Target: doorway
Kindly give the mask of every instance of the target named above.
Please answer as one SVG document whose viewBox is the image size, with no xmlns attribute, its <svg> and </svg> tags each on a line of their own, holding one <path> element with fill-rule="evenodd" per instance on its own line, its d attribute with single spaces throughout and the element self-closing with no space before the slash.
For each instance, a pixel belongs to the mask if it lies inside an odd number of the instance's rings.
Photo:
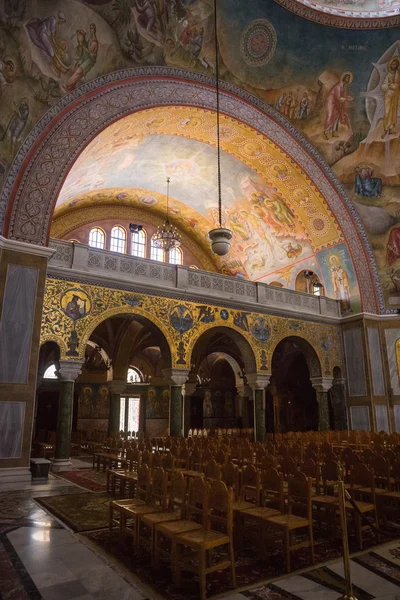
<svg viewBox="0 0 400 600">
<path fill-rule="evenodd" d="M 125 434 L 139 431 L 140 397 L 135 396 L 133 397 L 121 397 L 120 402 L 120 423 L 119 430 L 124 432 Z"/>
</svg>

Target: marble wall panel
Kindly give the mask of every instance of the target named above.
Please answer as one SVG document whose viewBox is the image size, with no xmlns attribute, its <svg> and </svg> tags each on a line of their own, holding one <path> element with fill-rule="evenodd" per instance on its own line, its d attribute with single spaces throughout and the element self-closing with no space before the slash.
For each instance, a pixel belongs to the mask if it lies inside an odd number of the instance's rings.
<svg viewBox="0 0 400 600">
<path fill-rule="evenodd" d="M 0 459 L 20 458 L 21 454 L 25 412 L 26 403 L 22 402 L 0 402 L 0 429 L 1 433 L 0 438 Z"/>
<path fill-rule="evenodd" d="M 400 432 L 400 405 L 396 405 L 393 407 L 394 409 L 395 428 L 396 432 Z"/>
<path fill-rule="evenodd" d="M 34 319 L 35 304 L 39 271 L 35 268 L 21 266 L 16 264 L 8 264 L 0 323 L 0 383 L 27 383 L 29 370 L 31 344 Z"/>
<path fill-rule="evenodd" d="M 381 405 L 377 405 L 376 407 L 375 405 L 376 427 L 377 431 L 384 431 L 388 433 L 389 431 L 389 425 L 388 410 L 386 406 Z"/>
<path fill-rule="evenodd" d="M 371 427 L 370 428 L 369 406 L 350 406 L 351 425 L 351 429 L 359 431 L 363 430 L 366 431 L 370 431 Z"/>
<path fill-rule="evenodd" d="M 383 369 L 382 358 L 379 335 L 379 330 L 376 328 L 368 328 L 367 331 L 369 347 L 371 371 L 372 378 L 373 394 L 377 396 L 384 396 L 386 392 L 385 387 Z"/>
<path fill-rule="evenodd" d="M 367 391 L 364 361 L 364 355 L 362 341 L 361 328 L 344 330 L 344 337 L 345 355 L 347 374 L 349 395 L 350 397 L 361 396 L 367 396 Z"/>
<path fill-rule="evenodd" d="M 386 346 L 387 350 L 388 361 L 390 378 L 391 387 L 394 395 L 400 395 L 400 385 L 399 378 L 396 355 L 396 341 L 400 336 L 400 329 L 396 328 L 397 329 L 385 329 Z"/>
<path fill-rule="evenodd" d="M 169 434 L 169 419 L 146 419 L 146 437 L 150 438 L 168 436 Z"/>
<path fill-rule="evenodd" d="M 103 431 L 108 431 L 108 419 L 77 419 L 77 430 L 84 431 L 90 436 L 91 433 L 96 430 Z"/>
</svg>

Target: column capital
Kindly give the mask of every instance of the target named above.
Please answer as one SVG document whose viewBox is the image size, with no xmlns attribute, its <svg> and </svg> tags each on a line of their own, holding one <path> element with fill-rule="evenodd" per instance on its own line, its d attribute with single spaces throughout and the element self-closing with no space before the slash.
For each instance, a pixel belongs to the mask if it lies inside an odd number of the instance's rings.
<svg viewBox="0 0 400 600">
<path fill-rule="evenodd" d="M 337 385 L 346 385 L 346 378 L 342 377 L 338 378 L 334 378 L 333 381 L 332 385 L 334 386 Z"/>
<path fill-rule="evenodd" d="M 84 361 L 60 360 L 59 363 L 59 367 L 57 373 L 60 377 L 61 380 L 66 381 L 75 381 L 81 372 Z"/>
<path fill-rule="evenodd" d="M 314 389 L 318 392 L 327 392 L 331 389 L 333 382 L 333 378 L 327 377 L 311 377 L 310 380 Z"/>
<path fill-rule="evenodd" d="M 190 373 L 190 369 L 168 368 L 162 370 L 162 374 L 165 379 L 170 385 L 181 386 L 186 383 Z"/>
<path fill-rule="evenodd" d="M 120 394 L 124 392 L 127 384 L 126 381 L 122 380 L 112 380 L 107 383 L 112 394 Z"/>
<path fill-rule="evenodd" d="M 190 382 L 186 381 L 183 385 L 184 389 L 183 391 L 185 396 L 191 396 L 194 392 L 195 391 L 197 386 L 197 382 Z"/>
<path fill-rule="evenodd" d="M 257 389 L 265 389 L 268 385 L 270 381 L 271 374 L 261 373 L 253 373 L 251 374 L 247 374 L 246 377 L 248 385 L 254 390 Z"/>
</svg>

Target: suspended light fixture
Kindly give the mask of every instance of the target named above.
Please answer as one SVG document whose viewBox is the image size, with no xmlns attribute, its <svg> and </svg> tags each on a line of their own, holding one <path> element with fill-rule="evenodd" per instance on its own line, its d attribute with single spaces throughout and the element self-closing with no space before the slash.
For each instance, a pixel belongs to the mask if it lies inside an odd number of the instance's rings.
<svg viewBox="0 0 400 600">
<path fill-rule="evenodd" d="M 179 247 L 181 242 L 181 237 L 176 228 L 176 227 L 171 224 L 169 220 L 169 189 L 170 179 L 168 176 L 167 181 L 167 201 L 166 218 L 164 222 L 162 228 L 158 227 L 157 230 L 152 239 L 152 242 L 154 246 L 161 249 L 165 252 L 169 252 L 171 250 Z"/>
<path fill-rule="evenodd" d="M 217 21 L 217 0 L 214 0 L 214 18 L 215 40 L 215 52 L 216 74 L 216 95 L 217 129 L 217 163 L 218 185 L 218 205 L 219 227 L 214 229 L 209 232 L 209 236 L 211 241 L 211 246 L 214 253 L 220 256 L 226 255 L 230 249 L 230 241 L 232 237 L 232 231 L 226 228 L 222 227 L 222 209 L 221 186 L 220 141 L 220 123 L 219 100 L 219 73 L 218 50 Z"/>
</svg>

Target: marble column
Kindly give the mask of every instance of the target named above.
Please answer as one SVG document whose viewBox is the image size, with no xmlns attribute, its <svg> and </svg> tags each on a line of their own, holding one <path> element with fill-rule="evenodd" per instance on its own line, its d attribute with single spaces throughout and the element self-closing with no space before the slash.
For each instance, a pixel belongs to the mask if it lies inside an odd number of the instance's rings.
<svg viewBox="0 0 400 600">
<path fill-rule="evenodd" d="M 348 430 L 348 423 L 346 401 L 346 382 L 345 378 L 334 378 L 332 387 L 331 392 L 331 397 L 332 405 L 334 416 L 334 430 Z"/>
<path fill-rule="evenodd" d="M 333 378 L 315 377 L 310 379 L 313 387 L 316 391 L 316 395 L 318 404 L 318 429 L 321 431 L 325 431 L 330 430 L 329 408 L 328 399 L 328 393 L 332 386 Z"/>
<path fill-rule="evenodd" d="M 52 464 L 52 471 L 57 472 L 71 469 L 70 451 L 73 411 L 74 389 L 75 381 L 80 374 L 83 362 L 79 361 L 60 360 L 60 366 L 58 370 L 58 374 L 61 380 L 58 410 L 55 455 Z"/>
<path fill-rule="evenodd" d="M 126 381 L 122 380 L 113 380 L 108 383 L 110 391 L 109 418 L 108 431 L 110 436 L 115 436 L 119 434 L 120 430 L 120 407 L 121 403 L 120 401 L 121 395 L 125 391 L 126 385 Z"/>
<path fill-rule="evenodd" d="M 182 387 L 187 381 L 189 374 L 189 369 L 182 369 L 172 368 L 170 369 L 164 369 L 162 372 L 165 379 L 170 384 L 170 412 L 169 416 L 170 434 L 173 437 L 182 437 L 182 416 L 183 412 L 182 407 Z"/>
<path fill-rule="evenodd" d="M 139 433 L 143 435 L 144 437 L 146 434 L 146 414 L 147 398 L 148 390 L 146 389 L 146 390 L 141 392 L 140 394 L 139 415 Z"/>
<path fill-rule="evenodd" d="M 195 392 L 197 384 L 196 382 L 187 382 L 182 386 L 183 400 L 183 436 L 187 437 L 190 427 L 191 403 L 191 395 Z"/>
<path fill-rule="evenodd" d="M 263 374 L 255 373 L 246 376 L 248 384 L 252 389 L 254 393 L 254 438 L 256 442 L 264 442 L 266 432 L 265 415 L 265 389 L 269 383 L 271 375 L 262 373 Z"/>
</svg>

